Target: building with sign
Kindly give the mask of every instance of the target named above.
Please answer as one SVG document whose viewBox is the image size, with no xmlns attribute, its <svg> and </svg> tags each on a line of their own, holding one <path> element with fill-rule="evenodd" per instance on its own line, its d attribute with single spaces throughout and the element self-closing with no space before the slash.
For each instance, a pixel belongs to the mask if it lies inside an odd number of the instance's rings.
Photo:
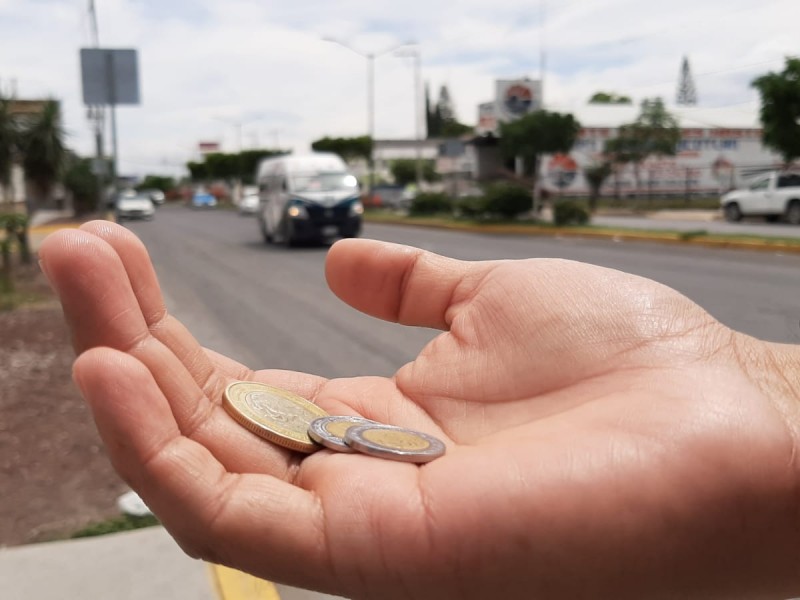
<svg viewBox="0 0 800 600">
<path fill-rule="evenodd" d="M 531 112 L 542 108 L 542 88 L 541 81 L 524 78 L 508 80 L 495 80 L 495 98 L 491 101 L 478 104 L 478 123 L 476 129 L 477 135 L 497 135 L 500 123 L 512 121 Z"/>
<path fill-rule="evenodd" d="M 632 164 L 618 168 L 606 182 L 603 192 L 625 195 L 660 194 L 679 194 L 686 195 L 717 194 L 741 185 L 754 175 L 781 167 L 781 158 L 762 144 L 762 131 L 756 111 L 725 108 L 705 108 L 694 106 L 675 106 L 668 109 L 677 119 L 682 134 L 674 156 L 652 156 L 641 164 L 637 174 Z M 571 111 L 552 109 L 572 113 L 582 126 L 578 139 L 568 155 L 546 157 L 542 166 L 543 184 L 545 189 L 570 195 L 588 195 L 589 188 L 583 174 L 584 168 L 602 161 L 605 142 L 615 137 L 620 126 L 635 121 L 640 107 L 631 105 L 587 105 Z"/>
<path fill-rule="evenodd" d="M 618 168 L 604 185 L 603 192 L 621 195 L 662 194 L 681 194 L 685 195 L 716 194 L 741 185 L 754 175 L 781 167 L 780 157 L 765 147 L 761 141 L 762 133 L 756 109 L 726 108 L 706 108 L 695 106 L 674 106 L 667 108 L 677 119 L 682 132 L 675 156 L 649 157 L 636 171 L 631 164 Z M 568 195 L 588 195 L 589 187 L 583 173 L 585 167 L 602 162 L 605 142 L 615 137 L 621 126 L 635 121 L 641 111 L 638 105 L 602 104 L 587 104 L 579 107 L 563 107 L 548 105 L 547 110 L 573 114 L 582 126 L 578 139 L 568 155 L 545 156 L 542 165 L 542 187 L 548 191 Z M 495 101 L 478 104 L 478 136 L 471 141 L 469 152 L 474 154 L 474 177 L 480 181 L 507 176 L 511 168 L 499 153 L 499 125 L 541 107 L 541 82 L 522 80 L 496 81 Z"/>
</svg>

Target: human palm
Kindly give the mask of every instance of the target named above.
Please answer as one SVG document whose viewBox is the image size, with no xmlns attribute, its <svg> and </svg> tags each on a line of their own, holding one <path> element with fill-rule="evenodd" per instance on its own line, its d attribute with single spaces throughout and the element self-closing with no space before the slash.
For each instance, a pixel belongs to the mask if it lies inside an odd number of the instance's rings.
<svg viewBox="0 0 800 600">
<path fill-rule="evenodd" d="M 444 331 L 392 378 L 364 377 L 330 380 L 290 371 L 254 371 L 201 347 L 166 310 L 146 250 L 130 232 L 111 223 L 97 222 L 52 235 L 40 250 L 43 267 L 59 295 L 79 353 L 74 376 L 90 406 L 116 469 L 141 495 L 188 554 L 235 567 L 269 579 L 355 598 L 730 597 L 747 592 L 791 592 L 798 541 L 794 496 L 799 479 L 794 451 L 797 375 L 784 376 L 797 360 L 796 349 L 766 344 L 728 330 L 680 294 L 643 278 L 569 261 L 541 260 L 464 263 L 405 247 L 360 240 L 337 243 L 328 254 L 327 277 L 333 291 L 356 308 L 380 318 Z M 220 406 L 225 385 L 243 378 L 295 390 L 332 414 L 352 414 L 430 432 L 446 441 L 448 454 L 422 467 L 324 450 L 305 457 L 272 445 L 239 426 Z"/>
</svg>

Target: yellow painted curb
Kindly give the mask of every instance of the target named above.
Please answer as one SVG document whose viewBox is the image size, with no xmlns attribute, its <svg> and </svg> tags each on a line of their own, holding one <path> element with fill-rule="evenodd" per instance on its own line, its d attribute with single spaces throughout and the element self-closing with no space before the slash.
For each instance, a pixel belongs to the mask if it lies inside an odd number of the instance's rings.
<svg viewBox="0 0 800 600">
<path fill-rule="evenodd" d="M 34 227 L 30 228 L 29 232 L 36 234 L 49 234 L 62 229 L 69 228 L 79 228 L 82 223 L 62 223 L 60 224 L 48 224 Z"/>
<path fill-rule="evenodd" d="M 272 583 L 224 566 L 209 563 L 211 578 L 218 596 L 220 600 L 281 600 L 276 588 Z"/>
<path fill-rule="evenodd" d="M 382 224 L 441 229 L 471 233 L 509 234 L 535 236 L 568 237 L 591 239 L 610 239 L 616 241 L 634 241 L 673 244 L 674 245 L 696 245 L 711 248 L 718 248 L 791 253 L 800 253 L 800 243 L 792 244 L 781 241 L 757 240 L 740 240 L 720 238 L 712 238 L 702 235 L 690 235 L 686 237 L 670 232 L 660 232 L 654 229 L 651 233 L 639 232 L 626 232 L 622 230 L 596 231 L 566 228 L 539 228 L 531 226 L 499 225 L 476 225 L 441 222 L 419 222 L 397 219 L 380 218 L 366 220 L 378 224 Z"/>
</svg>

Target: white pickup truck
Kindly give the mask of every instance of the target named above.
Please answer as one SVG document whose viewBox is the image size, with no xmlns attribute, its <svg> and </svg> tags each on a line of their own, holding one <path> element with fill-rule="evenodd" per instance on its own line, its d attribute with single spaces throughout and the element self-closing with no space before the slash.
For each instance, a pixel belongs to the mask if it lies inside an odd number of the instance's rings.
<svg viewBox="0 0 800 600">
<path fill-rule="evenodd" d="M 734 190 L 724 195 L 721 199 L 721 207 L 727 221 L 734 222 L 741 220 L 744 216 L 760 216 L 765 218 L 769 221 L 777 221 L 782 218 L 791 224 L 800 225 L 800 173 L 790 173 L 772 172 L 763 175 L 754 180 L 748 188 Z"/>
</svg>

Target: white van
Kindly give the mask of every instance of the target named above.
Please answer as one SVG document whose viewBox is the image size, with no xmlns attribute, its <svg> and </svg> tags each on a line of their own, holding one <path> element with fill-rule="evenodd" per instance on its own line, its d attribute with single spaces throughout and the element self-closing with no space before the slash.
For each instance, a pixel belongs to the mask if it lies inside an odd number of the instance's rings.
<svg viewBox="0 0 800 600">
<path fill-rule="evenodd" d="M 259 205 L 257 216 L 265 242 L 290 245 L 300 241 L 321 241 L 335 237 L 357 237 L 361 230 L 363 210 L 357 180 L 348 170 L 347 165 L 338 155 L 331 153 L 312 153 L 303 155 L 290 155 L 268 158 L 260 162 L 255 177 L 259 188 Z"/>
</svg>

